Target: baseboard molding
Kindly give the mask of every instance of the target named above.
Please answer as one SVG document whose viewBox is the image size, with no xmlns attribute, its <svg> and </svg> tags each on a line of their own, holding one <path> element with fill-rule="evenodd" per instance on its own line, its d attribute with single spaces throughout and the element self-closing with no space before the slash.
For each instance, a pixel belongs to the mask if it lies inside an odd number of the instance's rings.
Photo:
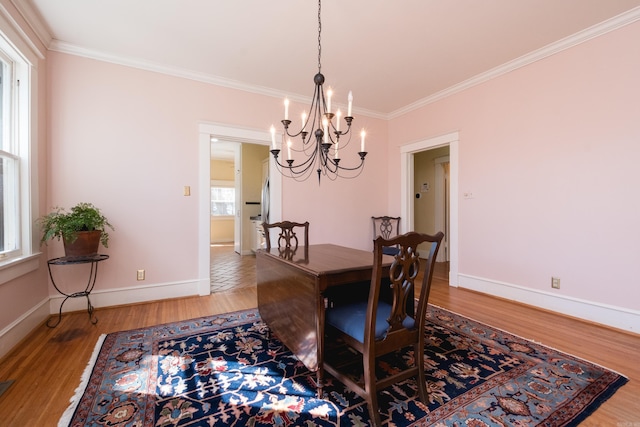
<svg viewBox="0 0 640 427">
<path fill-rule="evenodd" d="M 25 313 L 9 325 L 4 328 L 0 333 L 0 358 L 4 356 L 34 329 L 48 318 L 50 314 L 49 305 L 49 297 L 38 303 L 32 309 Z"/>
<path fill-rule="evenodd" d="M 122 305 L 167 299 L 201 295 L 207 295 L 202 293 L 202 280 L 194 280 L 188 281 L 154 284 L 151 285 L 111 289 L 102 291 L 96 290 L 90 294 L 91 303 L 95 308 Z M 87 302 L 85 297 L 78 298 L 69 298 L 64 304 L 62 312 L 81 311 L 87 309 Z M 64 301 L 64 296 L 60 295 L 54 295 L 50 297 L 49 306 L 50 314 L 55 314 L 59 312 L 60 304 Z M 206 285 L 210 287 L 208 279 Z"/>
<path fill-rule="evenodd" d="M 640 311 L 633 310 L 550 293 L 520 286 L 467 275 L 458 274 L 458 286 L 467 289 L 511 300 L 600 324 L 634 333 L 640 333 Z"/>
<path fill-rule="evenodd" d="M 210 291 L 210 279 L 165 283 L 127 288 L 112 289 L 104 291 L 97 290 L 91 293 L 90 298 L 94 307 L 104 307 L 154 301 L 164 299 L 177 298 L 200 295 L 208 295 Z M 59 312 L 60 306 L 64 299 L 63 295 L 54 295 L 42 301 L 2 330 L 0 334 L 0 358 L 5 355 L 23 339 L 51 315 L 55 315 Z M 63 312 L 84 311 L 88 308 L 86 298 L 68 298 L 63 307 Z"/>
</svg>

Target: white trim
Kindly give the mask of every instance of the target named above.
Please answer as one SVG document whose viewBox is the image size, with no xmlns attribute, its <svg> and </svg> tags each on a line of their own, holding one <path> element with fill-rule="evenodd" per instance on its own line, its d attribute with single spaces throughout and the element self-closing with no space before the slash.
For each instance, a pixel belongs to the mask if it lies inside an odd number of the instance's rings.
<svg viewBox="0 0 640 427">
<path fill-rule="evenodd" d="M 37 253 L 22 257 L 10 259 L 10 260 L 0 266 L 0 285 L 4 284 L 30 272 L 37 270 L 39 267 L 39 261 L 41 253 L 37 251 Z"/>
<path fill-rule="evenodd" d="M 160 64 L 135 58 L 120 56 L 81 47 L 57 40 L 53 40 L 49 46 L 50 50 L 125 66 L 187 79 L 256 94 L 282 99 L 286 97 L 293 101 L 303 104 L 310 104 L 312 100 L 310 96 L 305 96 L 276 89 L 247 83 L 192 70 Z M 354 112 L 360 115 L 381 119 L 387 119 L 385 114 L 361 108 L 354 108 Z"/>
<path fill-rule="evenodd" d="M 422 107 L 540 60 L 632 23 L 640 19 L 640 6 L 612 18 L 508 62 L 441 91 L 398 109 L 389 113 L 384 113 L 360 108 L 355 111 L 360 115 L 386 120 L 394 119 Z M 288 97 L 290 100 L 304 104 L 310 103 L 311 98 L 262 86 L 248 84 L 234 80 L 176 67 L 171 67 L 135 58 L 129 58 L 89 49 L 52 39 L 31 11 L 26 11 L 29 7 L 15 0 L 11 2 L 18 8 L 42 42 L 50 50 L 131 67 L 174 76 L 258 94 L 279 98 Z M 31 44 L 31 48 L 41 57 L 41 53 Z"/>
<path fill-rule="evenodd" d="M 271 132 L 244 128 L 208 122 L 203 122 L 198 124 L 199 138 L 199 176 L 198 181 L 200 189 L 198 194 L 199 200 L 198 230 L 199 234 L 198 247 L 198 269 L 199 295 L 210 295 L 210 188 L 210 164 L 211 136 L 214 135 L 220 139 L 225 140 L 266 145 L 271 145 Z M 271 221 L 277 221 L 281 219 L 282 211 L 282 177 L 275 167 L 269 167 L 271 193 L 270 216 Z"/>
<path fill-rule="evenodd" d="M 44 53 L 37 47 L 7 9 L 4 5 L 0 4 L 0 25 L 4 34 L 10 39 L 12 43 L 21 53 L 31 65 L 35 65 L 38 59 L 44 59 L 45 57 Z M 11 0 L 15 7 L 16 5 L 15 0 Z M 17 9 L 22 13 L 21 7 Z"/>
<path fill-rule="evenodd" d="M 16 319 L 0 331 L 0 358 L 5 355 L 27 336 L 37 327 L 43 323 L 49 316 L 50 312 L 48 303 L 51 298 L 47 297 Z M 85 308 L 86 310 L 86 301 Z"/>
<path fill-rule="evenodd" d="M 94 307 L 107 307 L 154 301 L 168 299 L 179 298 L 199 295 L 199 280 L 191 280 L 189 281 L 171 282 L 131 287 L 102 290 L 94 290 L 90 295 L 91 302 Z M 87 310 L 87 301 L 85 297 L 79 297 L 75 298 L 69 298 L 64 304 L 62 312 L 65 313 L 75 311 L 83 312 Z M 57 294 L 51 296 L 49 302 L 49 313 L 56 316 L 59 312 L 60 306 L 66 296 Z M 206 285 L 210 287 L 209 282 L 209 277 Z M 99 319 L 99 311 L 97 315 Z"/>
<path fill-rule="evenodd" d="M 462 91 L 483 83 L 515 70 L 531 64 L 563 51 L 634 22 L 640 19 L 640 6 L 629 11 L 555 42 L 487 71 L 427 97 L 405 106 L 388 114 L 386 119 L 391 120 Z"/>
<path fill-rule="evenodd" d="M 459 287 L 510 300 L 588 321 L 635 333 L 640 333 L 640 311 L 623 308 L 571 297 L 564 296 L 511 284 L 468 275 L 459 274 Z"/>
<path fill-rule="evenodd" d="M 459 132 L 453 132 L 448 134 L 408 144 L 400 147 L 401 165 L 401 218 L 401 229 L 403 233 L 414 228 L 414 169 L 413 155 L 418 152 L 449 145 L 450 171 L 450 206 L 449 255 L 450 261 L 449 282 L 450 286 L 457 286 L 458 282 L 458 158 Z"/>
</svg>

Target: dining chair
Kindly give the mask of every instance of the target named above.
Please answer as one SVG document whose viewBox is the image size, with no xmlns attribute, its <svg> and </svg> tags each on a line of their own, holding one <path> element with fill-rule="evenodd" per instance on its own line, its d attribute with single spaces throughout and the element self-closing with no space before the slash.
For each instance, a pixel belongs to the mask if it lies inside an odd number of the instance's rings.
<svg viewBox="0 0 640 427">
<path fill-rule="evenodd" d="M 373 230 L 373 237 L 374 239 L 380 236 L 388 240 L 398 235 L 400 231 L 400 221 L 401 217 L 383 216 L 375 217 L 377 216 L 372 216 Z M 396 255 L 399 249 L 397 245 L 383 248 L 383 253 L 386 255 Z"/>
<path fill-rule="evenodd" d="M 379 390 L 411 377 L 416 377 L 420 401 L 427 405 L 428 397 L 424 368 L 425 319 L 435 261 L 443 236 L 442 232 L 432 235 L 410 232 L 390 239 L 379 237 L 374 241 L 373 271 L 367 297 L 343 304 L 337 303 L 327 309 L 325 315 L 326 334 L 325 338 L 326 348 L 340 343 L 355 351 L 339 352 L 335 350 L 325 352 L 323 369 L 367 401 L 371 421 L 378 427 L 381 423 L 377 395 Z M 414 353 L 403 359 L 410 361 L 404 366 L 394 366 L 376 370 L 376 359 L 380 356 L 405 348 L 410 346 Z M 383 265 L 383 247 L 396 245 L 400 248 L 389 268 L 389 278 L 385 277 Z M 418 253 L 417 246 L 423 243 L 430 243 L 428 253 Z M 362 376 L 354 375 L 348 368 L 361 365 Z M 421 283 L 417 280 L 422 264 L 425 265 Z M 355 355 L 351 364 L 345 360 L 345 354 Z M 414 302 L 414 291 L 418 291 L 415 285 L 420 285 L 418 299 Z M 426 255 L 426 263 L 421 264 L 420 255 Z M 390 295 L 390 300 L 383 300 L 382 294 Z"/>
<path fill-rule="evenodd" d="M 298 232 L 303 232 L 303 244 L 306 248 L 308 245 L 308 238 L 309 222 L 300 223 L 289 221 L 280 221 L 282 222 L 271 223 L 271 224 L 264 222 L 262 224 L 265 235 L 266 245 L 266 249 L 270 251 L 271 247 L 270 230 L 278 227 L 280 230 L 277 241 L 278 243 L 278 248 L 283 249 L 296 250 L 299 244 L 299 240 L 295 229 L 302 229 Z"/>
</svg>

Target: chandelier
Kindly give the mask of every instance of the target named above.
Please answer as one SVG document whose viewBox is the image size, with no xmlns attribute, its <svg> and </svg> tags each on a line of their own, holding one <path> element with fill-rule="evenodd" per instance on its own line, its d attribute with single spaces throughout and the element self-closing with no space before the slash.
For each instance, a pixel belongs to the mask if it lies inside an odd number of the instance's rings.
<svg viewBox="0 0 640 427">
<path fill-rule="evenodd" d="M 349 167 L 341 164 L 341 154 L 351 140 L 351 128 L 353 120 L 352 111 L 353 96 L 350 91 L 348 95 L 348 106 L 346 115 L 342 118 L 342 113 L 339 108 L 333 113 L 332 108 L 332 90 L 328 88 L 326 98 L 323 87 L 325 78 L 321 71 L 321 0 L 318 0 L 318 72 L 314 77 L 315 88 L 310 108 L 309 113 L 303 112 L 301 116 L 302 127 L 296 132 L 290 129 L 291 121 L 289 117 L 289 99 L 284 99 L 284 119 L 280 122 L 283 124 L 286 141 L 282 140 L 281 147 L 283 152 L 286 147 L 287 153 L 287 159 L 279 160 L 281 150 L 276 147 L 275 128 L 271 126 L 272 147 L 270 151 L 281 174 L 302 181 L 306 180 L 316 167 L 319 184 L 322 175 L 334 180 L 339 177 L 346 178 L 354 178 L 360 174 L 364 166 L 364 161 L 367 154 L 365 150 L 365 130 L 361 130 L 360 139 L 359 164 Z M 301 138 L 302 143 L 301 148 L 296 148 L 290 138 Z M 341 131 L 341 122 L 344 118 L 345 124 Z M 297 153 L 294 160 L 292 152 Z"/>
</svg>

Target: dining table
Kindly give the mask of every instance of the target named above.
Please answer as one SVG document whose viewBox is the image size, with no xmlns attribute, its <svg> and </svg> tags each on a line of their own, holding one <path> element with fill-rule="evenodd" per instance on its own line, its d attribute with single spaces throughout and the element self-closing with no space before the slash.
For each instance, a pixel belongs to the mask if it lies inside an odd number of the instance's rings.
<svg viewBox="0 0 640 427">
<path fill-rule="evenodd" d="M 373 267 L 373 252 L 331 244 L 315 244 L 294 249 L 273 247 L 269 250 L 261 249 L 256 252 L 256 265 L 258 309 L 261 317 L 275 336 L 311 371 L 316 372 L 318 397 L 321 397 L 323 376 L 325 309 L 333 304 L 335 299 L 358 296 L 367 298 Z M 393 257 L 383 256 L 383 276 L 388 276 Z"/>
</svg>

